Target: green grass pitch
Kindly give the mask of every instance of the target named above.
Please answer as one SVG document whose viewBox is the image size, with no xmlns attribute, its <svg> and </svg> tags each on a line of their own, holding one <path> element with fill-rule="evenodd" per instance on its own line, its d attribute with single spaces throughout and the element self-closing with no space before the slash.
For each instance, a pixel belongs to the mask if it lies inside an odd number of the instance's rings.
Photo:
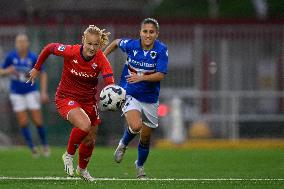
<svg viewBox="0 0 284 189">
<path fill-rule="evenodd" d="M 242 188 L 257 189 L 284 188 L 284 149 L 209 149 L 192 150 L 176 149 L 166 149 L 152 148 L 145 169 L 147 175 L 152 179 L 143 181 L 135 180 L 135 174 L 134 163 L 137 152 L 135 148 L 129 148 L 123 161 L 119 165 L 113 161 L 113 156 L 114 148 L 96 147 L 88 167 L 90 174 L 99 179 L 92 183 L 87 183 L 78 179 L 65 180 L 66 177 L 63 170 L 63 166 L 61 158 L 65 148 L 53 147 L 51 157 L 34 159 L 26 148 L 4 148 L 0 149 L 0 189 L 17 188 L 37 189 L 44 188 L 66 188 L 70 189 L 81 188 L 99 188 L 116 189 L 127 188 L 131 189 L 136 188 L 174 189 L 213 188 L 219 189 L 226 188 Z M 59 178 L 59 180 L 54 179 Z"/>
</svg>

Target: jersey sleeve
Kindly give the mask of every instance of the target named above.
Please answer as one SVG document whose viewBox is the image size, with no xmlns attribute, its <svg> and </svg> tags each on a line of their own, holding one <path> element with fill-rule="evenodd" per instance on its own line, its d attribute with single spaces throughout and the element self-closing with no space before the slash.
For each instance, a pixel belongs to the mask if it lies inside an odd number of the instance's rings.
<svg viewBox="0 0 284 189">
<path fill-rule="evenodd" d="M 71 57 L 73 54 L 73 46 L 71 45 L 67 45 L 56 43 L 56 45 L 54 46 L 52 54 L 56 55 L 57 56 L 67 57 Z"/>
<path fill-rule="evenodd" d="M 4 69 L 8 67 L 13 64 L 12 59 L 10 55 L 8 55 L 5 59 L 4 63 L 0 66 Z"/>
<path fill-rule="evenodd" d="M 118 42 L 118 47 L 124 52 L 128 52 L 129 48 L 129 41 L 130 43 L 131 39 L 121 39 L 119 43 Z"/>
<path fill-rule="evenodd" d="M 48 57 L 51 54 L 53 54 L 57 56 L 61 56 L 65 58 L 71 57 L 73 54 L 72 47 L 74 46 L 69 45 L 65 45 L 57 43 L 51 43 L 47 45 L 46 45 L 41 52 L 37 60 L 37 62 L 34 67 L 35 69 L 40 70 L 44 62 Z"/>
<path fill-rule="evenodd" d="M 114 84 L 114 80 L 113 71 L 109 61 L 108 60 L 102 52 L 100 55 L 101 66 L 101 70 L 102 76 L 104 80 L 105 85 Z"/>
<path fill-rule="evenodd" d="M 168 71 L 168 50 L 165 46 L 160 52 L 157 60 L 157 64 L 156 71 L 159 72 L 166 74 Z"/>
<path fill-rule="evenodd" d="M 34 67 L 37 61 L 38 57 L 37 55 L 33 53 L 32 56 L 32 67 Z M 43 64 L 40 71 L 41 73 L 44 72 L 45 72 L 45 67 Z"/>
</svg>

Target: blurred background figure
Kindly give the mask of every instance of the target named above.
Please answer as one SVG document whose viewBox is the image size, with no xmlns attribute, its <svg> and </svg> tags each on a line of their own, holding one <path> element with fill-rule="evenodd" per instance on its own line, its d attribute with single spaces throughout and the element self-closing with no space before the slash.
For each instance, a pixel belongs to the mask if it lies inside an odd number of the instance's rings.
<svg viewBox="0 0 284 189">
<path fill-rule="evenodd" d="M 42 146 L 42 154 L 46 157 L 50 156 L 50 152 L 47 140 L 45 128 L 43 124 L 43 120 L 41 110 L 41 103 L 45 103 L 48 102 L 47 85 L 47 74 L 43 71 L 41 72 L 40 83 L 40 93 L 37 84 L 33 85 L 26 83 L 28 78 L 29 70 L 33 67 L 36 62 L 37 58 L 36 54 L 29 50 L 29 41 L 28 37 L 25 33 L 21 33 L 16 36 L 15 41 L 15 49 L 8 53 L 5 60 L 0 69 L 0 75 L 9 76 L 10 80 L 10 99 L 12 106 L 14 112 L 15 112 L 21 132 L 25 140 L 27 145 L 30 149 L 34 157 L 38 157 L 39 155 L 38 149 L 35 146 L 29 126 L 28 114 L 30 111 L 32 122 L 36 127 Z"/>
</svg>

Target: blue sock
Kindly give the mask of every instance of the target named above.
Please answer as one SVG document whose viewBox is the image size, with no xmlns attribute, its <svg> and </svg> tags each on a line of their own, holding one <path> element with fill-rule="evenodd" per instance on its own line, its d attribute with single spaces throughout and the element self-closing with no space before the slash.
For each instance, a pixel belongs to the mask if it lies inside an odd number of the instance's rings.
<svg viewBox="0 0 284 189">
<path fill-rule="evenodd" d="M 24 127 L 22 128 L 21 129 L 22 135 L 23 135 L 27 145 L 28 145 L 31 150 L 32 148 L 33 150 L 34 146 L 32 139 L 31 133 L 28 127 Z"/>
<path fill-rule="evenodd" d="M 46 132 L 44 126 L 38 126 L 37 128 L 37 132 L 40 138 L 41 144 L 45 146 L 46 144 L 47 146 Z"/>
<path fill-rule="evenodd" d="M 43 146 L 47 145 L 47 140 L 45 128 L 44 126 L 38 126 L 37 128 L 38 134 L 40 138 L 42 145 L 45 145 Z"/>
<path fill-rule="evenodd" d="M 121 140 L 124 145 L 127 146 L 132 139 L 137 135 L 132 133 L 131 133 L 128 127 L 127 127 L 124 132 L 123 136 Z"/>
<path fill-rule="evenodd" d="M 149 152 L 150 145 L 149 144 L 145 145 L 146 144 L 141 144 L 141 142 L 140 140 L 138 147 L 138 157 L 137 166 L 143 166 L 143 165 L 147 159 Z"/>
</svg>

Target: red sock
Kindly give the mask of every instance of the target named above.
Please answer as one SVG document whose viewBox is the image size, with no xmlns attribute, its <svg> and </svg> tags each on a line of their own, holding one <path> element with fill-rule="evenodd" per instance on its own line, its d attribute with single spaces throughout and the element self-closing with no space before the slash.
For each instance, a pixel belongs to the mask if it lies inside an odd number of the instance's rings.
<svg viewBox="0 0 284 189">
<path fill-rule="evenodd" d="M 94 147 L 94 144 L 90 145 L 87 145 L 82 143 L 81 145 L 80 143 L 79 152 L 79 166 L 81 169 L 85 169 L 87 166 L 91 157 Z"/>
<path fill-rule="evenodd" d="M 79 146 L 81 143 L 81 142 L 88 133 L 76 127 L 74 127 L 71 132 L 70 135 L 68 143 L 67 150 L 68 154 L 73 155 L 75 154 L 76 150 Z"/>
</svg>

